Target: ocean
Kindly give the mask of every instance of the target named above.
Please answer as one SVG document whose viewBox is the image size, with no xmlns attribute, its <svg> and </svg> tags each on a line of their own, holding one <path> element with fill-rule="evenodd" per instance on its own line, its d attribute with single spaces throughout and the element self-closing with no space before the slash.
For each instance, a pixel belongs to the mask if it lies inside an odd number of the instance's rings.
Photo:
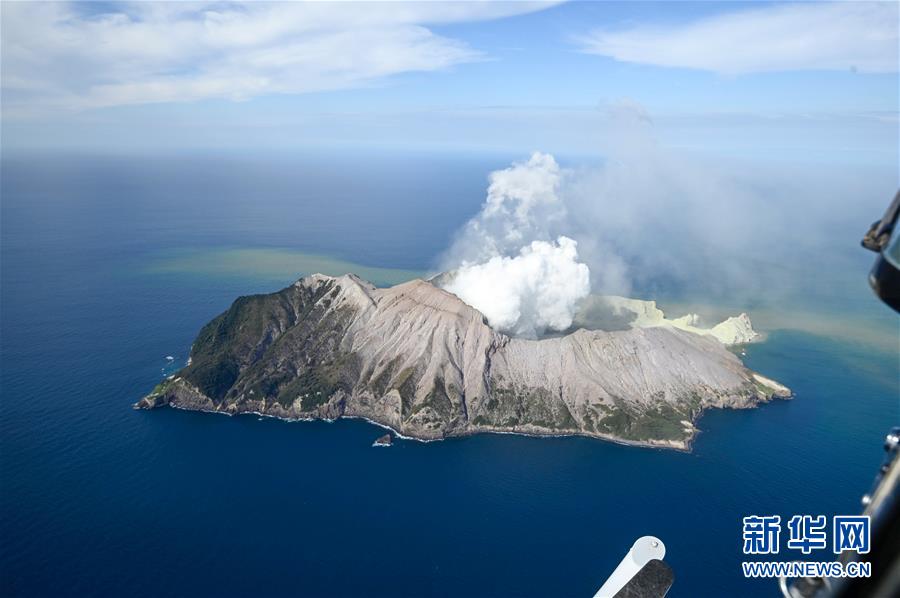
<svg viewBox="0 0 900 598">
<path fill-rule="evenodd" d="M 742 578 L 741 517 L 753 514 L 855 514 L 882 458 L 881 439 L 900 414 L 896 317 L 871 297 L 864 278 L 872 256 L 861 252 L 849 277 L 860 287 L 832 288 L 829 305 L 847 303 L 847 313 L 870 313 L 882 340 L 784 326 L 768 329 L 767 341 L 747 347 L 746 365 L 793 388 L 796 398 L 745 411 L 713 411 L 702 416 L 693 453 L 627 447 L 591 439 L 485 435 L 429 443 L 401 440 L 388 450 L 370 447 L 383 430 L 364 421 L 286 422 L 253 416 L 230 417 L 173 410 L 135 411 L 130 406 L 167 373 L 183 365 L 197 330 L 239 295 L 276 290 L 307 271 L 354 268 L 383 285 L 428 271 L 458 229 L 482 203 L 488 171 L 508 164 L 510 156 L 455 156 L 419 154 L 359 158 L 313 155 L 248 159 L 234 156 L 4 156 L 2 164 L 0 348 L 0 594 L 22 596 L 592 596 L 638 536 L 651 534 L 663 539 L 676 580 L 670 596 L 777 596 L 776 582 Z M 865 232 L 848 227 L 847 243 Z M 835 309 L 829 318 L 839 324 L 844 312 Z"/>
</svg>

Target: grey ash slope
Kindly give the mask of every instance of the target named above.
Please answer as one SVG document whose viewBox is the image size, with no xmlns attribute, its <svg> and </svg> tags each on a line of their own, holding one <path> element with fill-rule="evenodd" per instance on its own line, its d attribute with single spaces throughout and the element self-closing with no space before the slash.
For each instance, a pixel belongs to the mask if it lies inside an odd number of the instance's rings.
<svg viewBox="0 0 900 598">
<path fill-rule="evenodd" d="M 668 328 L 642 328 L 608 332 L 580 330 L 563 337 L 538 340 L 512 338 L 492 330 L 480 313 L 446 291 L 420 279 L 381 290 L 350 274 L 336 278 L 313 274 L 274 294 L 242 297 L 200 331 L 192 349 L 190 364 L 135 404 L 135 408 L 151 408 L 167 404 L 180 408 L 231 413 L 255 412 L 290 419 L 364 417 L 418 439 L 434 439 L 489 431 L 552 435 L 579 434 L 626 442 L 686 449 L 696 432 L 693 422 L 703 409 L 714 407 L 746 408 L 791 393 L 785 388 L 746 369 L 738 358 L 713 338 Z"/>
</svg>

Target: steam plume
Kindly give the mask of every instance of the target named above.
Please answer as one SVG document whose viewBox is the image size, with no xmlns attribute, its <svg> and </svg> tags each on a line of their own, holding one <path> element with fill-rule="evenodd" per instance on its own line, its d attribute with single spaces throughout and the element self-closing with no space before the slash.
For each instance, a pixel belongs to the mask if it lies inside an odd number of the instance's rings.
<svg viewBox="0 0 900 598">
<path fill-rule="evenodd" d="M 452 281 L 444 287 L 480 310 L 494 327 L 519 335 L 533 336 L 547 329 L 562 330 L 571 326 L 577 302 L 590 294 L 589 267 L 577 261 L 576 241 L 561 235 L 556 242 L 534 241 L 520 249 L 515 257 L 495 256 L 480 264 L 464 265 L 457 269 Z"/>
<path fill-rule="evenodd" d="M 552 230 L 562 228 L 568 214 L 559 194 L 563 173 L 553 156 L 536 152 L 525 162 L 491 173 L 487 197 L 480 213 L 466 225 L 448 254 L 445 266 L 455 273 L 444 287 L 480 310 L 494 327 L 517 334 L 533 336 L 547 330 L 563 330 L 571 325 L 577 303 L 590 293 L 590 272 L 586 265 L 578 261 L 577 242 L 567 236 L 555 235 Z"/>
<path fill-rule="evenodd" d="M 456 274 L 444 278 L 443 286 L 483 312 L 494 327 L 526 336 L 569 327 L 580 301 L 589 293 L 657 298 L 699 298 L 708 305 L 783 306 L 787 300 L 808 306 L 811 291 L 825 289 L 819 302 L 832 300 L 830 289 L 856 281 L 839 279 L 822 282 L 823 273 L 862 271 L 868 266 L 853 264 L 858 233 L 883 206 L 865 207 L 861 202 L 875 203 L 895 193 L 895 168 L 863 185 L 859 176 L 824 171 L 818 164 L 750 162 L 678 152 L 657 142 L 653 121 L 640 105 L 625 101 L 607 108 L 608 129 L 597 141 L 605 159 L 589 166 L 563 169 L 551 155 L 537 152 L 527 160 L 491 173 L 487 196 L 480 212 L 463 227 L 438 266 Z M 798 234 L 797 223 L 803 222 L 803 234 Z"/>
</svg>

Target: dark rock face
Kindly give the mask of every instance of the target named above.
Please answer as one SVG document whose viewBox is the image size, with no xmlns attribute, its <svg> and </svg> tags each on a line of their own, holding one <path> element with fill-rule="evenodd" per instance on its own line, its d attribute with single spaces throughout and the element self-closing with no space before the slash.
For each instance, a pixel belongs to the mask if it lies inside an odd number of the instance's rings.
<svg viewBox="0 0 900 598">
<path fill-rule="evenodd" d="M 390 433 L 389 433 L 380 437 L 374 441 L 373 446 L 381 447 L 392 446 L 392 437 Z"/>
<path fill-rule="evenodd" d="M 290 419 L 333 419 L 344 416 L 365 417 L 414 438 L 431 439 L 489 431 L 541 434 L 579 434 L 632 443 L 686 449 L 697 432 L 692 423 L 705 407 L 751 407 L 774 397 L 788 398 L 789 390 L 750 371 L 717 340 L 678 330 L 655 328 L 603 332 L 580 330 L 563 337 L 535 340 L 510 338 L 491 329 L 481 314 L 451 294 L 421 280 L 381 290 L 351 275 L 335 278 L 314 274 L 276 293 L 238 298 L 229 309 L 202 328 L 193 346 L 189 364 L 134 405 L 136 409 L 169 405 L 187 409 L 233 413 L 255 412 Z"/>
</svg>

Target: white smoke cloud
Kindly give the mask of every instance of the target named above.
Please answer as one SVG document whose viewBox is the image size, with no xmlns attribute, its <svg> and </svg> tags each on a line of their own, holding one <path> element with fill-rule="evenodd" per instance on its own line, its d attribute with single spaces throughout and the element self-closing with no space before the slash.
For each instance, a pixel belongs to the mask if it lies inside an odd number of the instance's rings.
<svg viewBox="0 0 900 598">
<path fill-rule="evenodd" d="M 508 168 L 490 173 L 487 197 L 480 213 L 467 223 L 451 250 L 453 257 L 450 266 L 455 267 L 464 263 L 478 263 L 497 256 L 517 254 L 522 247 L 534 240 L 551 241 L 556 237 L 549 231 L 552 226 L 563 221 L 566 215 L 565 207 L 559 195 L 562 175 L 560 168 L 552 155 L 535 152 L 528 161 L 514 164 Z"/>
<path fill-rule="evenodd" d="M 547 329 L 563 330 L 571 326 L 576 306 L 590 291 L 590 274 L 587 265 L 578 262 L 576 241 L 561 235 L 555 242 L 535 241 L 521 248 L 516 257 L 495 256 L 483 263 L 460 266 L 452 280 L 445 288 L 482 312 L 494 327 L 523 336 L 533 336 Z"/>
<path fill-rule="evenodd" d="M 482 312 L 493 327 L 519 335 L 534 336 L 548 330 L 563 330 L 571 325 L 578 302 L 590 293 L 590 271 L 586 264 L 578 262 L 577 241 L 554 232 L 566 229 L 567 211 L 560 192 L 566 174 L 551 155 L 535 152 L 528 160 L 491 173 L 487 197 L 480 213 L 466 224 L 444 261 L 445 268 L 456 273 L 444 287 Z"/>
<path fill-rule="evenodd" d="M 494 327 L 516 334 L 531 335 L 569 327 L 581 301 L 589 292 L 651 299 L 702 301 L 706 304 L 758 309 L 762 305 L 782 306 L 789 301 L 806 305 L 812 292 L 820 294 L 816 302 L 834 301 L 832 289 L 848 282 L 822 278 L 826 271 L 865 271 L 867 264 L 853 265 L 860 232 L 881 209 L 879 202 L 895 193 L 895 167 L 862 184 L 865 177 L 826 170 L 820 164 L 795 161 L 783 165 L 706 157 L 669 148 L 657 142 L 653 121 L 640 104 L 621 102 L 608 107 L 609 126 L 597 142 L 604 152 L 604 160 L 576 167 L 561 167 L 551 154 L 535 153 L 529 159 L 492 173 L 486 201 L 477 215 L 464 225 L 438 266 L 457 275 L 445 277 L 445 287 L 482 312 Z"/>
</svg>

